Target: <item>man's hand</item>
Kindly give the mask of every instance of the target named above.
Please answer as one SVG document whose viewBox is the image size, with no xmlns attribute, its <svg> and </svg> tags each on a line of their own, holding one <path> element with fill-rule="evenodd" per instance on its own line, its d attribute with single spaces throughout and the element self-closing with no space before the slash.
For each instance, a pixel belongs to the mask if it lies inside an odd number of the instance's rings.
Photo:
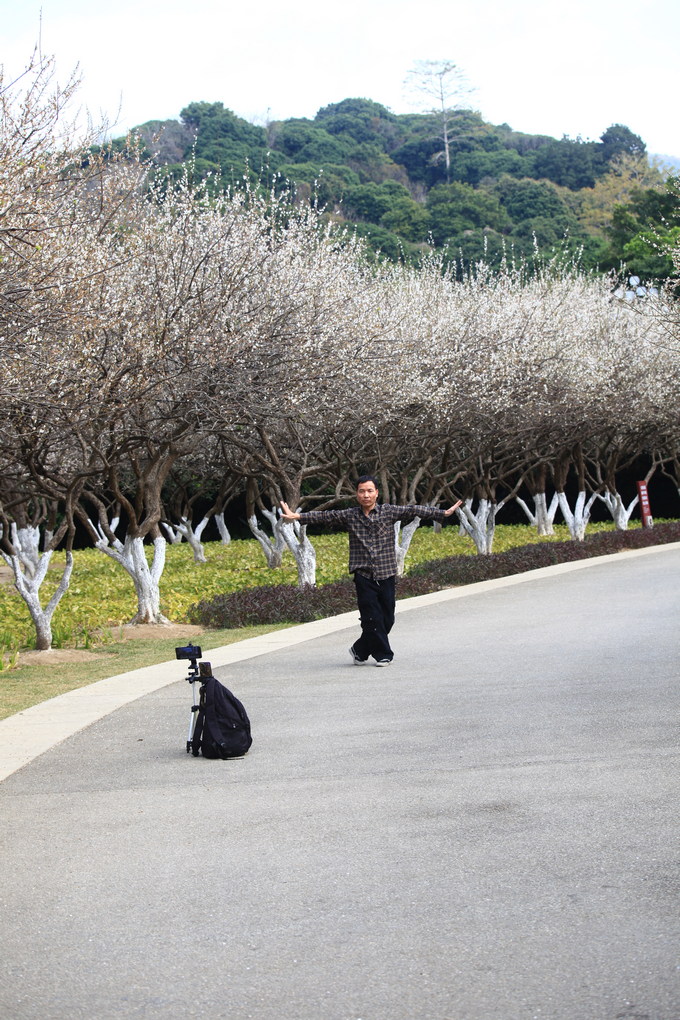
<svg viewBox="0 0 680 1020">
<path fill-rule="evenodd" d="M 286 522 L 292 522 L 299 519 L 299 514 L 291 511 L 287 503 L 283 501 L 280 502 L 281 510 L 281 519 Z"/>
<path fill-rule="evenodd" d="M 453 514 L 462 504 L 463 500 L 458 500 L 456 503 L 444 511 L 445 516 L 449 516 Z"/>
</svg>

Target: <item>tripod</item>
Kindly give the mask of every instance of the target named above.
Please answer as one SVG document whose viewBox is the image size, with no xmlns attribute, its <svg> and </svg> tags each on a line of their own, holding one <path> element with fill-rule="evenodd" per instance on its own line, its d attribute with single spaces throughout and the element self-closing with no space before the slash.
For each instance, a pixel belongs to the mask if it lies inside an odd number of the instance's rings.
<svg viewBox="0 0 680 1020">
<path fill-rule="evenodd" d="M 192 704 L 190 721 L 186 744 L 187 754 L 192 752 L 192 744 L 196 723 L 197 714 L 204 701 L 205 691 L 204 680 L 212 675 L 211 663 L 198 661 L 202 654 L 201 646 L 189 645 L 175 649 L 177 659 L 186 659 L 190 660 L 189 673 L 186 679 L 192 686 Z M 200 683 L 200 688 L 197 696 L 195 684 Z"/>
<path fill-rule="evenodd" d="M 192 703 L 190 721 L 186 744 L 186 749 L 187 753 L 191 753 L 191 747 L 196 721 L 196 714 L 199 710 L 200 704 L 200 692 L 198 699 L 195 684 L 200 681 L 199 668 L 197 661 L 193 659 L 189 668 L 189 674 L 186 680 L 191 684 L 192 694 Z"/>
<path fill-rule="evenodd" d="M 192 744 L 196 723 L 197 713 L 205 702 L 205 680 L 212 676 L 212 668 L 210 662 L 200 662 L 197 666 L 196 662 L 192 662 L 187 679 L 192 688 L 192 701 L 190 722 L 186 745 L 187 754 L 192 752 Z M 200 683 L 199 695 L 197 700 L 195 683 Z"/>
</svg>

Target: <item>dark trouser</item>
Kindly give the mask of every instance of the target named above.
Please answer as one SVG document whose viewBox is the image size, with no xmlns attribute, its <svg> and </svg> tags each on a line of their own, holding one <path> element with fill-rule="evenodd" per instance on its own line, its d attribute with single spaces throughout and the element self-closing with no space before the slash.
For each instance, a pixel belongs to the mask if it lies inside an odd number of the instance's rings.
<svg viewBox="0 0 680 1020">
<path fill-rule="evenodd" d="M 389 642 L 388 635 L 394 623 L 395 613 L 395 576 L 378 581 L 366 577 L 355 572 L 354 577 L 362 630 L 361 636 L 353 645 L 355 653 L 361 660 L 372 656 L 377 660 L 394 658 Z"/>
</svg>

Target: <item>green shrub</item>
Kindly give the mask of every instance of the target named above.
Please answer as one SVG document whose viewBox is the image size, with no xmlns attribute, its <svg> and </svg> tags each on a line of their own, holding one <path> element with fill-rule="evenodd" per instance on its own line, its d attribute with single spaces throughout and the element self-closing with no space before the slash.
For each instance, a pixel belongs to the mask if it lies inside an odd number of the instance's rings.
<svg viewBox="0 0 680 1020">
<path fill-rule="evenodd" d="M 204 600 L 190 607 L 188 614 L 190 622 L 213 628 L 232 628 L 251 625 L 255 623 L 268 624 L 283 622 L 306 622 L 347 611 L 352 608 L 353 584 L 349 581 L 338 581 L 318 587 L 308 585 L 300 587 L 288 584 L 260 586 L 223 594 Z"/>
<path fill-rule="evenodd" d="M 356 610 L 356 600 L 354 584 L 350 578 L 319 586 L 276 585 L 245 589 L 201 601 L 189 609 L 189 622 L 213 628 L 230 628 L 248 626 L 254 624 L 270 624 L 287 622 L 302 623 Z M 400 599 L 426 593 L 432 590 L 428 579 L 405 577 L 397 581 L 397 594 Z"/>
</svg>

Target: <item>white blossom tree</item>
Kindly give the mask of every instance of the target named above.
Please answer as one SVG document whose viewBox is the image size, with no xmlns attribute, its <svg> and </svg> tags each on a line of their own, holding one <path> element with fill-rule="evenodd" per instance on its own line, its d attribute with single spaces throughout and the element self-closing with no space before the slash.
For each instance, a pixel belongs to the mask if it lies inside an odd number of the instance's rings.
<svg viewBox="0 0 680 1020">
<path fill-rule="evenodd" d="M 266 299 L 262 301 L 253 346 L 240 363 L 242 391 L 235 393 L 231 378 L 216 386 L 209 412 L 217 424 L 220 419 L 231 444 L 241 451 L 241 470 L 249 482 L 249 523 L 271 566 L 279 564 L 284 543 L 296 560 L 299 584 L 315 583 L 315 553 L 304 527 L 294 528 L 279 519 L 278 502 L 284 498 L 291 506 L 325 508 L 338 500 L 335 483 L 325 486 L 343 462 L 342 437 L 356 432 L 365 416 L 364 408 L 384 357 L 384 345 L 397 309 L 391 307 L 382 272 L 371 269 L 361 258 L 363 250 L 351 237 L 335 238 L 311 211 L 300 211 L 286 219 L 285 232 L 274 236 L 272 254 L 261 282 Z M 261 527 L 254 511 L 259 507 L 260 515 L 270 520 L 271 536 Z"/>
<path fill-rule="evenodd" d="M 67 118 L 69 105 L 80 83 L 74 74 L 63 87 L 55 84 L 53 61 L 35 52 L 23 73 L 12 80 L 0 69 L 0 419 L 0 454 L 3 459 L 1 505 L 3 554 L 14 570 L 15 585 L 27 605 L 36 628 L 38 649 L 50 649 L 52 616 L 69 583 L 72 568 L 73 516 L 83 480 L 76 471 L 60 489 L 51 483 L 43 487 L 39 467 L 71 455 L 56 427 L 55 413 L 68 401 L 68 385 L 58 367 L 72 346 L 72 324 L 86 313 L 82 295 L 94 285 L 100 286 L 105 272 L 121 258 L 99 240 L 113 212 L 119 209 L 144 174 L 132 153 L 116 158 L 106 151 L 96 155 L 90 150 L 95 135 L 76 135 Z M 39 592 L 59 543 L 65 542 L 65 565 L 54 594 L 43 607 Z M 12 478 L 18 483 L 13 492 L 9 483 Z M 116 187 L 111 187 L 115 167 Z"/>
</svg>

